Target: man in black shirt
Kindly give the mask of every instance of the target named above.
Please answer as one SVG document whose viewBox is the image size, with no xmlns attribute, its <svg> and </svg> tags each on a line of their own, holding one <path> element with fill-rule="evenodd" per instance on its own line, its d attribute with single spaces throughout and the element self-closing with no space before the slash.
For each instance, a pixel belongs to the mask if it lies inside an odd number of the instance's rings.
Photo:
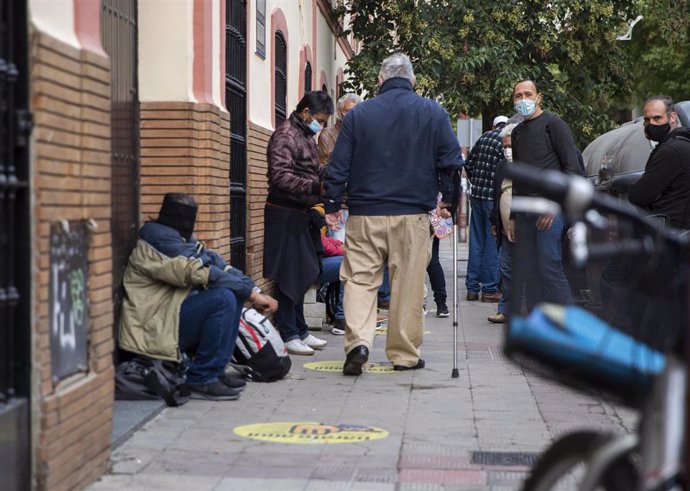
<svg viewBox="0 0 690 491">
<path fill-rule="evenodd" d="M 563 269 L 561 254 L 561 237 L 564 226 L 563 216 L 558 215 L 523 213 L 517 213 L 514 220 L 510 220 L 509 227 L 514 228 L 519 254 L 516 262 L 524 273 L 526 300 L 530 309 L 537 303 L 544 301 L 566 304 L 571 303 L 570 288 Z M 541 109 L 542 96 L 533 80 L 522 80 L 513 87 L 513 100 L 516 111 L 524 117 L 524 121 L 516 127 L 512 134 L 513 157 L 516 162 L 540 169 L 555 169 L 566 173 L 581 174 L 577 151 L 572 133 L 567 126 L 558 116 Z M 518 183 L 514 183 L 513 196 L 529 195 Z"/>
<path fill-rule="evenodd" d="M 667 96 L 655 96 L 646 101 L 643 108 L 645 134 L 649 140 L 659 142 L 649 157 L 645 167 L 645 172 L 636 183 L 631 186 L 628 192 L 629 201 L 654 213 L 665 216 L 668 225 L 677 228 L 690 229 L 690 129 L 682 127 L 673 106 L 673 101 Z"/>
</svg>

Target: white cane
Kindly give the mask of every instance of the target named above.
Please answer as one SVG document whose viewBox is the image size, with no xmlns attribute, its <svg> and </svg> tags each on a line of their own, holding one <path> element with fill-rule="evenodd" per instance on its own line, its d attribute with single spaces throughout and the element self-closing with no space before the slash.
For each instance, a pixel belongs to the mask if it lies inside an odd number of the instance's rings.
<svg viewBox="0 0 690 491">
<path fill-rule="evenodd" d="M 458 189 L 460 178 L 458 171 L 455 176 L 455 190 L 452 211 L 453 228 L 452 237 L 452 245 L 453 251 L 452 255 L 453 265 L 453 365 L 451 378 L 459 378 L 458 359 L 458 327 L 459 321 L 458 294 L 458 272 L 457 249 L 458 237 L 457 214 L 458 203 L 460 194 Z"/>
</svg>

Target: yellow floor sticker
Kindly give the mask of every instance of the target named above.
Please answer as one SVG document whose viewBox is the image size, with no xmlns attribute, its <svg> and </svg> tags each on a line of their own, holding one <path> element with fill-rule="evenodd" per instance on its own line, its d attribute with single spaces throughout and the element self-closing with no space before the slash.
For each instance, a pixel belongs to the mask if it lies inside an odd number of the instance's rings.
<svg viewBox="0 0 690 491">
<path fill-rule="evenodd" d="M 251 439 L 279 443 L 308 444 L 359 443 L 388 437 L 388 432 L 379 428 L 345 424 L 331 425 L 314 422 L 275 422 L 273 423 L 261 423 L 241 426 L 234 428 L 234 433 L 239 436 Z"/>
<path fill-rule="evenodd" d="M 318 371 L 333 372 L 342 372 L 344 360 L 340 360 L 336 361 L 308 362 L 303 365 L 305 368 Z M 396 373 L 391 362 L 368 362 L 363 365 L 363 371 L 369 373 Z"/>
</svg>

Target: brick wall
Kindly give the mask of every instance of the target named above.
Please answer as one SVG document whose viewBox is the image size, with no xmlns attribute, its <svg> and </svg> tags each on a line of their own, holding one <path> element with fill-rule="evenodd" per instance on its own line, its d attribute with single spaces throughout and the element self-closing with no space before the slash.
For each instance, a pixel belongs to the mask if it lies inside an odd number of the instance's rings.
<svg viewBox="0 0 690 491">
<path fill-rule="evenodd" d="M 229 118 L 227 113 L 212 105 L 181 102 L 150 102 L 141 104 L 141 134 L 140 147 L 141 205 L 142 223 L 157 216 L 165 192 L 179 192 L 193 195 L 199 205 L 195 234 L 210 248 L 220 253 L 225 259 L 229 259 L 230 247 L 229 153 L 230 144 Z"/>
<path fill-rule="evenodd" d="M 114 372 L 112 365 L 112 313 L 110 207 L 111 154 L 110 149 L 110 76 L 109 59 L 67 46 L 44 34 L 34 31 L 31 35 L 31 109 L 34 113 L 32 190 L 34 226 L 32 248 L 34 303 L 33 407 L 37 414 L 35 430 L 35 477 L 39 489 L 62 490 L 82 489 L 107 470 L 110 451 Z M 49 249 L 51 223 L 61 219 L 86 220 L 91 217 L 99 227 L 92 233 L 88 256 L 89 275 L 87 280 L 90 326 L 88 337 L 88 370 L 54 384 L 51 371 L 49 296 L 50 266 Z"/>
<path fill-rule="evenodd" d="M 273 131 L 249 122 L 247 139 L 248 177 L 247 204 L 248 209 L 247 232 L 247 274 L 251 276 L 257 285 L 267 292 L 271 291 L 273 284 L 263 278 L 264 222 L 264 207 L 268 191 L 267 166 L 267 159 L 266 152 L 268 143 Z"/>
</svg>

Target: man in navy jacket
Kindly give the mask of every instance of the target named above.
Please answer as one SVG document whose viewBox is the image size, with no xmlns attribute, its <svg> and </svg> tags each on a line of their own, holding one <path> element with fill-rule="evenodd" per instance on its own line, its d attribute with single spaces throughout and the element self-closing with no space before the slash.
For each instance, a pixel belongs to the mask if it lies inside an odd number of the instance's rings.
<svg viewBox="0 0 690 491">
<path fill-rule="evenodd" d="M 428 212 L 436 207 L 438 192 L 442 193 L 441 212 L 446 218 L 454 189 L 454 176 L 461 167 L 460 149 L 446 112 L 437 102 L 419 96 L 414 92 L 415 76 L 408 56 L 398 53 L 384 59 L 379 75 L 380 92 L 377 96 L 356 106 L 343 119 L 340 134 L 327 169 L 324 198 L 327 224 L 337 230 L 343 194 L 347 193 L 349 215 L 345 245 L 345 256 L 340 275 L 345 286 L 344 305 L 346 323 L 345 348 L 347 355 L 343 371 L 347 375 L 359 375 L 371 349 L 376 323 L 377 291 L 382 282 L 384 266 L 388 263 L 391 285 L 391 295 L 386 354 L 396 370 L 424 368 L 419 351 L 423 335 L 423 301 L 424 277 L 431 250 L 431 231 Z"/>
</svg>

